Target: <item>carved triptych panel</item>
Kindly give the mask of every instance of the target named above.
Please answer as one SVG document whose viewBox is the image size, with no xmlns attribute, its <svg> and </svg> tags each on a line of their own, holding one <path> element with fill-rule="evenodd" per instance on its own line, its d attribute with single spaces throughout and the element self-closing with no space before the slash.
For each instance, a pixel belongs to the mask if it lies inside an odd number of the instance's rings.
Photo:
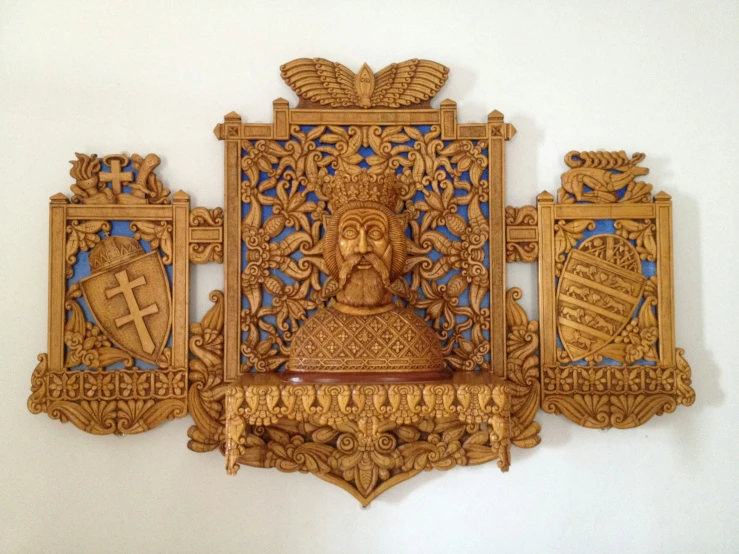
<svg viewBox="0 0 739 554">
<path fill-rule="evenodd" d="M 52 196 L 50 211 L 50 265 L 49 346 L 34 374 L 29 409 L 35 413 L 46 412 L 53 418 L 72 422 L 81 429 L 95 434 L 144 432 L 165 420 L 187 415 L 187 326 L 189 295 L 187 241 L 189 198 L 184 192 L 171 196 L 153 171 L 161 163 L 157 155 L 111 155 L 99 158 L 78 153 L 70 173 L 76 180 L 71 201 L 63 194 Z"/>
<path fill-rule="evenodd" d="M 321 59 L 299 59 L 282 66 L 282 77 L 301 99 L 294 109 L 283 98 L 273 102 L 273 123 L 246 123 L 233 111 L 213 131 L 224 144 L 224 209 L 191 208 L 187 193 L 170 194 L 154 172 L 161 160 L 155 155 L 78 155 L 71 168 L 73 197 L 54 195 L 50 208 L 49 306 L 48 347 L 33 375 L 28 408 L 95 434 L 141 433 L 173 417 L 192 416 L 188 447 L 197 452 L 221 450 L 231 475 L 242 465 L 313 474 L 352 493 L 364 506 L 385 490 L 423 471 L 496 461 L 503 472 L 509 468 L 511 447 L 530 448 L 539 444 L 537 410 L 563 414 L 583 427 L 633 427 L 694 401 L 689 368 L 675 342 L 671 198 L 642 181 L 644 155 L 619 152 L 570 152 L 558 197 L 542 192 L 535 206 L 505 207 L 505 144 L 516 132 L 497 110 L 483 123 L 458 124 L 455 102 L 446 99 L 433 109 L 429 102 L 447 80 L 447 67 L 419 59 L 390 65 L 374 74 L 366 64 L 356 74 L 343 65 Z M 331 234 L 339 227 L 336 195 L 366 226 L 372 212 L 385 226 L 376 241 L 389 244 L 375 254 L 382 302 L 343 305 L 347 274 L 336 270 L 336 251 L 367 239 Z M 414 370 L 438 371 L 434 377 L 401 377 L 397 363 L 387 373 L 295 382 L 290 348 L 331 351 L 314 366 L 321 368 L 369 351 Z M 211 292 L 212 307 L 200 322 L 189 324 L 189 264 L 224 263 L 224 289 Z M 520 305 L 521 289 L 506 287 L 506 263 L 539 262 L 539 321 L 531 320 Z M 366 244 L 347 271 L 373 269 Z"/>
<path fill-rule="evenodd" d="M 538 197 L 541 256 L 539 270 L 542 353 L 542 406 L 545 411 L 561 413 L 577 423 L 589 427 L 632 427 L 640 425 L 654 415 L 673 410 L 679 404 L 691 405 L 695 395 L 690 386 L 690 369 L 674 341 L 671 198 L 664 193 L 651 196 L 652 186 L 636 179 L 648 173 L 647 169 L 638 165 L 645 157 L 641 153 L 629 158 L 622 152 L 572 152 L 564 159 L 571 169 L 563 175 L 558 204 L 547 192 Z"/>
</svg>

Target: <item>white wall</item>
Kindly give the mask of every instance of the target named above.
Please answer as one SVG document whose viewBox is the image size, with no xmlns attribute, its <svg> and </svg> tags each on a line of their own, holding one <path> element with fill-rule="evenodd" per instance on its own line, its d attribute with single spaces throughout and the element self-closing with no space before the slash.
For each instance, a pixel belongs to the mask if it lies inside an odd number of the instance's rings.
<svg viewBox="0 0 739 554">
<path fill-rule="evenodd" d="M 739 424 L 737 353 L 737 238 L 739 5 L 735 2 L 410 2 L 88 2 L 0 2 L 0 191 L 3 289 L 0 376 L 0 552 L 181 552 L 241 550 L 247 552 L 739 552 L 739 484 L 736 467 Z M 68 161 L 74 152 L 157 152 L 164 161 L 158 172 L 169 187 L 189 190 L 196 205 L 222 206 L 222 146 L 210 132 L 225 113 L 236 109 L 248 122 L 270 121 L 273 98 L 297 99 L 279 78 L 279 64 L 302 56 L 323 56 L 357 69 L 365 60 L 376 70 L 393 61 L 423 56 L 451 67 L 450 80 L 438 97 L 457 100 L 461 122 L 484 121 L 488 112 L 499 108 L 519 131 L 508 147 L 508 200 L 512 205 L 531 204 L 540 190 L 556 191 L 564 153 L 572 149 L 621 149 L 646 152 L 651 182 L 674 198 L 677 338 L 693 368 L 697 403 L 634 430 L 601 432 L 582 429 L 562 418 L 540 414 L 542 444 L 530 451 L 514 450 L 511 472 L 502 475 L 494 464 L 424 474 L 385 493 L 364 511 L 348 493 L 312 477 L 245 468 L 234 478 L 227 477 L 220 454 L 194 454 L 185 447 L 189 418 L 169 423 L 140 437 L 94 437 L 43 416 L 30 416 L 25 405 L 36 355 L 46 349 L 48 197 L 71 184 Z M 195 269 L 193 320 L 205 313 L 208 291 L 221 285 L 220 265 Z M 533 308 L 534 267 L 509 268 L 509 281 L 529 288 L 528 307 Z"/>
</svg>

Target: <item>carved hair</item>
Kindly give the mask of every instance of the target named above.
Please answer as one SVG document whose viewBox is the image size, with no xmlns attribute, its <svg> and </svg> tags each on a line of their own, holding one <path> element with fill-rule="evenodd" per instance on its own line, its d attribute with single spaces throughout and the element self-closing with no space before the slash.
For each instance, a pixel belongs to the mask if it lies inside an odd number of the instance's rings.
<svg viewBox="0 0 739 554">
<path fill-rule="evenodd" d="M 377 210 L 386 215 L 389 223 L 389 241 L 392 248 L 392 261 L 390 269 L 390 283 L 394 281 L 404 273 L 404 268 L 407 255 L 406 239 L 401 218 L 396 215 L 388 208 L 376 202 L 360 201 L 350 201 L 335 212 L 329 219 L 326 225 L 325 234 L 323 242 L 323 255 L 327 272 L 338 280 L 341 263 L 338 258 L 339 223 L 343 215 L 349 211 L 361 209 L 366 210 Z"/>
</svg>

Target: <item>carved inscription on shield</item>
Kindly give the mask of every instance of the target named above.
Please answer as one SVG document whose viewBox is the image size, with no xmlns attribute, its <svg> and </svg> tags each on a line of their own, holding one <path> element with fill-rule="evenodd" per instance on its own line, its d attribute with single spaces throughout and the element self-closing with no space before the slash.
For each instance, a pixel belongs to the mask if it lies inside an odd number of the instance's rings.
<svg viewBox="0 0 739 554">
<path fill-rule="evenodd" d="M 156 364 L 167 341 L 170 325 L 170 294 L 167 276 L 158 252 L 145 253 L 138 241 L 133 238 L 114 236 L 101 241 L 90 253 L 91 275 L 80 282 L 87 303 L 94 318 L 110 340 L 122 349 L 139 359 Z"/>
<path fill-rule="evenodd" d="M 628 323 L 641 298 L 646 279 L 641 273 L 641 264 L 638 252 L 631 244 L 619 236 L 607 234 L 589 238 L 569 255 L 558 284 L 557 303 L 558 326 L 560 339 L 573 362 L 596 353 L 610 343 Z"/>
</svg>

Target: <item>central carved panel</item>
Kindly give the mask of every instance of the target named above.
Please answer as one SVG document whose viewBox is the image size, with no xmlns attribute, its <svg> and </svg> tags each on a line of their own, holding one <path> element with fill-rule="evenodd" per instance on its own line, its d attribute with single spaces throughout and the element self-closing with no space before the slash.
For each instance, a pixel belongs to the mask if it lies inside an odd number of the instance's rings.
<svg viewBox="0 0 739 554">
<path fill-rule="evenodd" d="M 398 305 L 415 309 L 431 325 L 441 344 L 446 365 L 454 370 L 490 370 L 490 276 L 488 268 L 489 215 L 488 144 L 486 140 L 442 140 L 440 126 L 372 126 L 292 126 L 289 140 L 243 140 L 241 164 L 242 238 L 245 248 L 242 260 L 242 355 L 241 372 L 281 370 L 289 358 L 291 342 L 300 325 L 320 307 L 327 304 L 339 289 L 336 279 L 328 274 L 322 254 L 328 198 L 327 185 L 337 173 L 350 176 L 365 173 L 372 177 L 394 173 L 398 184 L 395 212 L 407 218 L 405 276 L 391 284 Z"/>
</svg>

